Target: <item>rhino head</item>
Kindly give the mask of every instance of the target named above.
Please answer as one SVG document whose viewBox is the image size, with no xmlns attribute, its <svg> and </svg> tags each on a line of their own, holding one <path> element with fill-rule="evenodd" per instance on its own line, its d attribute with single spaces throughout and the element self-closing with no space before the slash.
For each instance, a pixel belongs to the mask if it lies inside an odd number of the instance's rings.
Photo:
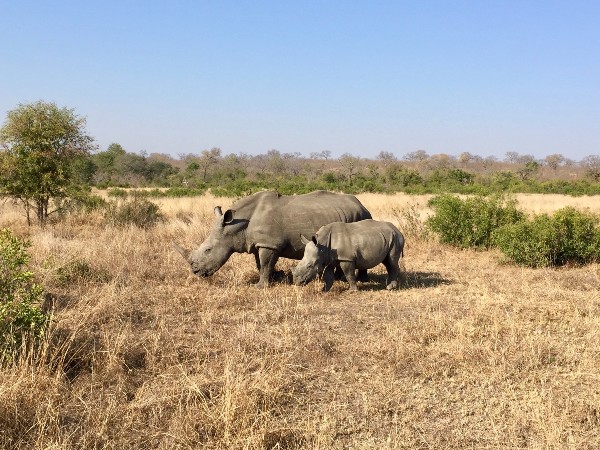
<svg viewBox="0 0 600 450">
<path fill-rule="evenodd" d="M 310 240 L 302 235 L 301 240 L 305 246 L 304 255 L 302 259 L 292 271 L 293 279 L 293 283 L 297 285 L 303 285 L 308 283 L 322 274 L 325 267 L 329 262 L 329 249 L 327 246 L 319 244 L 315 235 Z"/>
<path fill-rule="evenodd" d="M 204 242 L 196 249 L 191 251 L 186 249 L 175 243 L 173 243 L 174 248 L 185 258 L 190 265 L 193 273 L 201 277 L 207 277 L 215 273 L 228 260 L 232 253 L 237 252 L 242 252 L 245 241 L 245 236 L 244 229 L 246 228 L 248 221 L 234 218 L 234 210 L 229 209 L 222 213 L 221 208 L 218 206 L 214 208 L 215 218 L 211 232 Z"/>
</svg>

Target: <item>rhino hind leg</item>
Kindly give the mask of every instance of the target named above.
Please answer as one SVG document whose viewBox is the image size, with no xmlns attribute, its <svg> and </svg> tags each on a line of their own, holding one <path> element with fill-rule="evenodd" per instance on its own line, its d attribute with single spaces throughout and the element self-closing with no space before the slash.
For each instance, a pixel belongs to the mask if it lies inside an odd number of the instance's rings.
<svg viewBox="0 0 600 450">
<path fill-rule="evenodd" d="M 343 271 L 339 265 L 336 265 L 333 273 L 334 277 L 335 280 L 340 281 L 347 281 L 345 275 Z"/>
<path fill-rule="evenodd" d="M 388 275 L 386 283 L 386 289 L 390 290 L 398 288 L 398 282 L 400 271 L 398 262 L 399 258 L 395 257 L 397 255 L 393 255 L 390 252 L 382 262 L 386 268 Z"/>
</svg>

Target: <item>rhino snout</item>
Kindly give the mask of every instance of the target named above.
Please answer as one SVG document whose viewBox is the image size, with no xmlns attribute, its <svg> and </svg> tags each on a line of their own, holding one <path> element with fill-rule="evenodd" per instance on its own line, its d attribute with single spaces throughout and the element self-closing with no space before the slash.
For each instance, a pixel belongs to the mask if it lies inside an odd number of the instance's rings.
<svg viewBox="0 0 600 450">
<path fill-rule="evenodd" d="M 310 272 L 304 272 L 300 270 L 292 270 L 293 279 L 293 283 L 296 285 L 305 285 L 313 279 L 315 277 L 312 277 Z"/>
<path fill-rule="evenodd" d="M 198 276 L 203 278 L 211 276 L 217 270 L 211 270 L 204 268 L 200 268 L 195 265 L 195 264 L 191 263 L 191 269 L 194 274 Z"/>
</svg>

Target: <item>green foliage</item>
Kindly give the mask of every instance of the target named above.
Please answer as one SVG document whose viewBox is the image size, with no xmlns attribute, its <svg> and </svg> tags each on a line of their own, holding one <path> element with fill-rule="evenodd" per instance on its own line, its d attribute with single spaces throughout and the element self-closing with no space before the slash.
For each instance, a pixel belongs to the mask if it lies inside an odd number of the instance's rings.
<svg viewBox="0 0 600 450">
<path fill-rule="evenodd" d="M 151 228 L 165 219 L 160 212 L 159 206 L 149 200 L 139 197 L 133 197 L 133 199 L 121 202 L 117 201 L 112 201 L 107 204 L 104 214 L 105 221 L 110 225 L 117 226 L 126 226 L 133 225 L 143 229 L 147 229 Z"/>
<path fill-rule="evenodd" d="M 426 220 L 426 224 L 429 229 L 439 235 L 441 242 L 464 248 L 474 247 L 479 248 L 488 248 L 492 246 L 491 234 L 496 228 L 508 224 L 516 223 L 523 220 L 524 214 L 517 209 L 515 200 L 506 201 L 502 196 L 492 196 L 488 198 L 481 196 L 468 197 L 464 199 L 448 194 L 444 194 L 433 198 L 429 202 L 429 206 L 434 209 L 434 214 Z"/>
<path fill-rule="evenodd" d="M 545 214 L 537 216 L 531 220 L 504 226 L 495 231 L 493 238 L 495 243 L 509 260 L 517 264 L 534 267 L 560 266 L 568 263 L 583 264 L 600 261 L 600 232 L 598 217 L 591 214 L 578 211 L 570 206 L 557 211 L 551 216 Z"/>
<path fill-rule="evenodd" d="M 50 213 L 50 201 L 68 197 L 74 186 L 84 181 L 79 172 L 85 165 L 81 158 L 88 154 L 93 148 L 93 139 L 84 132 L 85 119 L 75 115 L 72 109 L 59 108 L 53 103 L 39 102 L 19 106 L 8 113 L 6 121 L 0 130 L 0 140 L 3 149 L 0 156 L 0 192 L 21 202 L 24 206 L 29 224 L 31 223 L 30 210 L 35 210 L 39 225 L 44 225 Z"/>
<path fill-rule="evenodd" d="M 33 281 L 34 276 L 32 272 L 25 270 L 30 258 L 26 249 L 31 244 L 18 238 L 8 229 L 1 229 L 0 234 L 0 359 L 14 356 L 28 339 L 35 339 L 41 336 L 46 327 L 48 318 L 42 311 L 40 307 L 43 295 L 43 289 Z"/>
<path fill-rule="evenodd" d="M 120 198 L 122 199 L 127 197 L 128 196 L 128 192 L 124 189 L 120 188 L 112 188 L 107 191 L 107 196 L 116 198 Z"/>
<path fill-rule="evenodd" d="M 87 191 L 81 191 L 77 192 L 74 192 L 67 198 L 56 200 L 55 203 L 59 219 L 66 217 L 67 215 L 80 214 L 85 214 L 102 209 L 106 205 L 106 201 L 100 196 L 92 194 Z"/>
</svg>

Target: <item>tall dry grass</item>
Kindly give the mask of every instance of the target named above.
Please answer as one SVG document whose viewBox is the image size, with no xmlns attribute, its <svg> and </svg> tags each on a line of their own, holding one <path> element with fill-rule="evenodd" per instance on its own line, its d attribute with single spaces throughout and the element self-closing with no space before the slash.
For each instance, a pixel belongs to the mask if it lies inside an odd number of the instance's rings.
<svg viewBox="0 0 600 450">
<path fill-rule="evenodd" d="M 0 206 L 0 227 L 8 226 L 32 240 L 32 269 L 48 292 L 45 308 L 53 314 L 52 325 L 42 348 L 0 370 L 0 449 L 73 449 L 314 448 L 318 449 L 355 448 L 597 448 L 600 444 L 600 266 L 571 268 L 534 270 L 503 265 L 495 252 L 458 251 L 424 238 L 416 224 L 428 214 L 427 197 L 362 195 L 360 199 L 376 218 L 392 220 L 403 227 L 407 240 L 404 264 L 407 280 L 400 291 L 384 290 L 385 268 L 373 269 L 373 280 L 351 294 L 340 281 L 324 296 L 317 282 L 301 288 L 280 282 L 262 291 L 251 286 L 258 278 L 252 255 L 236 255 L 210 279 L 196 279 L 169 243 L 175 239 L 188 246 L 196 245 L 208 234 L 214 205 L 229 206 L 231 199 L 200 198 L 158 201 L 168 220 L 150 230 L 106 228 L 99 217 L 74 217 L 44 230 L 24 227 L 22 218 L 8 203 Z M 568 197 L 539 197 L 531 204 L 551 208 L 575 200 Z M 598 209 L 598 198 L 590 198 L 580 206 Z M 278 267 L 287 271 L 294 263 L 282 259 Z"/>
</svg>

